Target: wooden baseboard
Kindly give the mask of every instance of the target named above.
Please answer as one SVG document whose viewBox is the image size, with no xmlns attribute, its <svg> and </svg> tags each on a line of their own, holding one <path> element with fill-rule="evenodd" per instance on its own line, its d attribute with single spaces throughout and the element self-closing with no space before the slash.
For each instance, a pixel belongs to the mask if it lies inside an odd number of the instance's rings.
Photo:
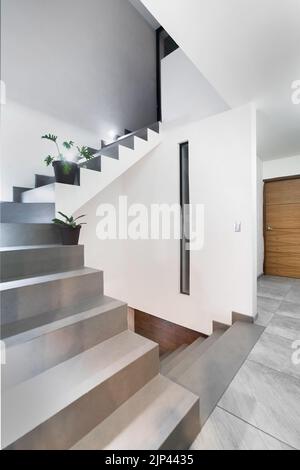
<svg viewBox="0 0 300 470">
<path fill-rule="evenodd" d="M 160 355 L 173 351 L 183 345 L 189 345 L 200 337 L 207 337 L 207 336 L 196 331 L 184 327 L 138 310 L 134 310 L 134 331 L 139 334 L 159 344 Z M 132 309 L 130 309 L 132 315 Z"/>
</svg>

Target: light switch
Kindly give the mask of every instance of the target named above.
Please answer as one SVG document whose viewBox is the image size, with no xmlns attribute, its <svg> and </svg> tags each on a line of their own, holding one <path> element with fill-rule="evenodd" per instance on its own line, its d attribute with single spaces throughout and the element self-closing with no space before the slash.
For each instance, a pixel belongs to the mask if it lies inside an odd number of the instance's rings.
<svg viewBox="0 0 300 470">
<path fill-rule="evenodd" d="M 241 228 L 241 222 L 235 222 L 234 226 L 234 230 L 236 233 L 240 233 L 242 231 Z"/>
</svg>

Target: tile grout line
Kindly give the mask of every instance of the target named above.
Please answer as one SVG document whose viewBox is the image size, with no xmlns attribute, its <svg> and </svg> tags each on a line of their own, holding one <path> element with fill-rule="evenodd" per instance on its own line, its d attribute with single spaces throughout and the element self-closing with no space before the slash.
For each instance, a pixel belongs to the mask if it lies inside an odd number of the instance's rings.
<svg viewBox="0 0 300 470">
<path fill-rule="evenodd" d="M 295 450 L 299 450 L 292 445 L 286 442 L 267 432 L 247 421 L 239 416 L 238 416 L 219 405 L 217 405 L 217 408 L 221 409 L 221 410 L 230 415 L 243 422 L 253 428 L 256 429 L 264 434 L 265 434 L 271 437 L 279 442 L 288 446 Z"/>
<path fill-rule="evenodd" d="M 282 375 L 288 378 L 292 378 L 299 382 L 299 387 L 300 385 L 300 379 L 296 377 L 295 376 L 278 370 L 273 367 L 269 366 L 259 362 L 252 359 L 247 359 L 248 361 L 258 365 L 261 366 L 262 366 L 272 371 Z"/>
</svg>

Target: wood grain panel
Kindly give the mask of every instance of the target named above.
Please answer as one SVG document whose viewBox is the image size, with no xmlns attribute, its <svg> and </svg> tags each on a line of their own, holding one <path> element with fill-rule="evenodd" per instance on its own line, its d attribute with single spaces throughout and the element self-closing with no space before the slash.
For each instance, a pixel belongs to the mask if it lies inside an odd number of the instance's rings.
<svg viewBox="0 0 300 470">
<path fill-rule="evenodd" d="M 184 344 L 189 345 L 201 336 L 205 337 L 207 336 L 200 333 L 154 316 L 135 309 L 135 332 L 159 344 L 160 355 L 173 351 Z"/>
<path fill-rule="evenodd" d="M 264 221 L 265 257 L 264 270 L 265 274 L 289 277 L 300 278 L 300 178 L 295 177 L 284 180 L 266 182 L 264 190 Z"/>
<path fill-rule="evenodd" d="M 265 183 L 265 190 L 266 204 L 289 204 L 300 203 L 300 178 L 293 179 L 270 182 Z"/>
<path fill-rule="evenodd" d="M 276 253 L 295 253 L 300 254 L 300 230 L 292 230 L 288 231 L 284 230 L 276 230 L 274 231 L 267 231 L 265 236 L 266 238 L 266 243 L 267 249 L 271 254 L 271 252 Z"/>
<path fill-rule="evenodd" d="M 280 204 L 276 205 L 266 205 L 266 218 L 267 226 L 271 226 L 273 230 L 278 229 L 300 229 L 300 204 Z"/>
<path fill-rule="evenodd" d="M 279 253 L 269 253 L 268 251 L 265 255 L 265 268 L 268 275 L 280 276 L 287 277 L 296 278 L 300 278 L 300 254 L 296 254 L 292 253 L 293 254 Z"/>
</svg>

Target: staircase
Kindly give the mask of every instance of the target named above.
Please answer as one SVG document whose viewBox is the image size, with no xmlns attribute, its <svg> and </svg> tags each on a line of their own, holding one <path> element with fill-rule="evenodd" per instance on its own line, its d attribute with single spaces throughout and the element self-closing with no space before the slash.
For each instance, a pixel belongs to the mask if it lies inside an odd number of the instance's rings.
<svg viewBox="0 0 300 470">
<path fill-rule="evenodd" d="M 15 202 L 32 203 L 51 203 L 56 205 L 56 212 L 61 211 L 67 214 L 72 214 L 126 171 L 158 146 L 162 139 L 159 122 L 153 124 L 118 139 L 118 140 L 96 152 L 91 160 L 79 163 L 80 171 L 79 180 L 75 186 L 56 183 L 53 178 L 41 175 L 35 175 L 35 188 L 23 188 L 15 187 L 13 190 Z"/>
<path fill-rule="evenodd" d="M 264 328 L 238 320 L 226 331 L 217 329 L 207 340 L 201 337 L 191 345 L 184 345 L 164 358 L 160 365 L 158 344 L 127 330 L 127 304 L 104 295 L 103 272 L 84 267 L 84 246 L 62 246 L 59 228 L 51 222 L 57 211 L 72 213 L 160 143 L 159 125 L 155 124 L 129 135 L 97 152 L 92 160 L 82 165 L 80 171 L 80 186 L 71 186 L 54 183 L 52 178 L 36 175 L 34 188 L 14 188 L 15 202 L 0 202 L 1 237 L 0 246 L 1 336 L 5 350 L 6 364 L 1 366 L 2 387 L 2 447 L 15 450 L 24 449 L 105 449 L 124 450 L 145 449 L 184 450 L 190 447 L 217 403 L 262 333 Z"/>
<path fill-rule="evenodd" d="M 127 330 L 127 305 L 104 295 L 102 272 L 84 267 L 84 250 L 82 246 L 61 246 L 58 228 L 50 223 L 55 211 L 54 203 L 1 203 L 1 327 L 2 340 L 5 346 L 6 364 L 2 366 L 2 448 L 15 449 L 187 449 L 199 433 L 199 401 L 197 396 L 160 374 L 158 344 Z"/>
</svg>

